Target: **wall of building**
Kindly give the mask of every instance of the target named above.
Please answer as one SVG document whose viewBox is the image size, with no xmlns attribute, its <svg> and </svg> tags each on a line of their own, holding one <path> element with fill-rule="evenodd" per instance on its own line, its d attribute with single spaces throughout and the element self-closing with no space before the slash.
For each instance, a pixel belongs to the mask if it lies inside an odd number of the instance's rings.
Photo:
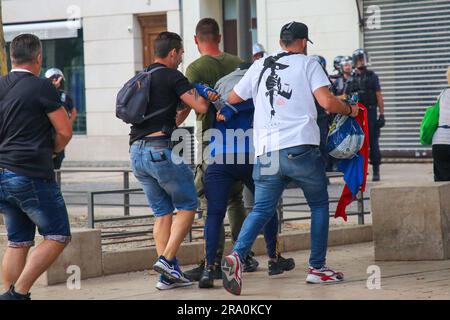
<svg viewBox="0 0 450 320">
<path fill-rule="evenodd" d="M 332 72 L 332 62 L 334 57 L 338 55 L 350 55 L 353 51 L 361 46 L 361 34 L 358 22 L 358 13 L 355 0 L 257 0 L 258 40 L 269 52 L 273 52 L 279 49 L 279 34 L 282 26 L 287 23 L 294 20 L 305 23 L 309 29 L 310 37 L 314 44 L 308 44 L 308 54 L 319 54 L 325 57 L 328 63 L 328 71 Z"/>
<path fill-rule="evenodd" d="M 187 67 L 191 62 L 200 57 L 200 55 L 194 41 L 195 29 L 197 24 L 200 19 L 208 17 L 214 18 L 219 24 L 220 30 L 223 31 L 222 18 L 222 0 L 184 0 L 182 3 L 182 11 L 183 15 L 182 20 L 182 34 L 184 41 L 185 52 L 183 68 Z"/>
<path fill-rule="evenodd" d="M 141 14 L 167 13 L 167 21 L 168 29 L 175 32 L 180 32 L 181 28 L 180 21 L 179 0 L 134 0 L 130 1 L 112 0 L 6 0 L 3 4 L 3 23 L 22 23 L 76 18 L 81 17 L 82 21 L 84 41 L 87 136 L 74 136 L 66 151 L 66 161 L 128 161 L 128 126 L 115 117 L 115 98 L 118 91 L 124 83 L 143 67 L 141 28 L 136 17 Z"/>
</svg>

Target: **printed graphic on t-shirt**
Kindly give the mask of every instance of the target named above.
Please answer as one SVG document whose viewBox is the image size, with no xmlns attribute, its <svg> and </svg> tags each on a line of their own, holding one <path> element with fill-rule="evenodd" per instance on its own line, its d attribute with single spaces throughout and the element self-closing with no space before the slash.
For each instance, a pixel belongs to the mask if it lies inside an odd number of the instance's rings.
<svg viewBox="0 0 450 320">
<path fill-rule="evenodd" d="M 278 60 L 274 58 L 284 52 L 277 52 L 272 55 L 272 60 L 257 60 L 234 88 L 235 93 L 244 100 L 252 98 L 255 104 L 254 121 L 254 144 L 256 157 L 266 153 L 300 145 L 320 145 L 320 132 L 317 122 L 317 111 L 314 99 L 314 92 L 324 86 L 328 87 L 330 83 L 328 77 L 319 63 L 311 58 L 301 54 L 287 55 Z"/>
<path fill-rule="evenodd" d="M 274 106 L 274 98 L 279 97 L 276 102 L 276 106 L 281 106 L 285 105 L 286 101 L 285 99 L 289 100 L 292 95 L 292 91 L 288 84 L 282 84 L 282 79 L 277 73 L 278 70 L 284 70 L 290 66 L 285 64 L 275 62 L 270 65 L 271 72 L 266 81 L 266 86 L 267 92 L 264 94 L 269 97 L 271 108 L 271 120 L 275 116 L 276 112 Z"/>
</svg>

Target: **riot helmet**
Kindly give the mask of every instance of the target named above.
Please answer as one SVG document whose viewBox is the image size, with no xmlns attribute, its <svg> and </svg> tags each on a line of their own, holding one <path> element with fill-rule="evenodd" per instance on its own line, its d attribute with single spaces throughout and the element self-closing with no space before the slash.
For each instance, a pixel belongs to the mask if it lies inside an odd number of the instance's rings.
<svg viewBox="0 0 450 320">
<path fill-rule="evenodd" d="M 363 64 L 359 67 L 367 67 L 369 64 L 369 56 L 366 50 L 362 49 L 358 49 L 354 51 L 352 55 L 353 65 L 356 68 L 358 68 L 358 61 L 362 60 Z"/>
</svg>

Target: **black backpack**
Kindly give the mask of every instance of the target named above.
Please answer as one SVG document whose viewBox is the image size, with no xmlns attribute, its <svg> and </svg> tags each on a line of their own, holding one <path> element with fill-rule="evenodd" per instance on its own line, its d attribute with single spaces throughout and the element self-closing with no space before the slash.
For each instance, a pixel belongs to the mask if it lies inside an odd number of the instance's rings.
<svg viewBox="0 0 450 320">
<path fill-rule="evenodd" d="M 146 114 L 149 104 L 152 73 L 166 67 L 160 66 L 149 71 L 147 70 L 140 72 L 128 81 L 118 93 L 116 100 L 116 117 L 128 124 L 139 124 L 151 118 L 168 110 L 170 108 L 163 108 L 149 114 Z"/>
</svg>

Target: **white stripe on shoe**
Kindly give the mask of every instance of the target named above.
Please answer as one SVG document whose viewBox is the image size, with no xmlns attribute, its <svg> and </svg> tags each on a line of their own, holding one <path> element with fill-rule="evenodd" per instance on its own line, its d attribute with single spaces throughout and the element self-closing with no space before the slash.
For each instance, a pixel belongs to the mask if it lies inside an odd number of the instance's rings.
<svg viewBox="0 0 450 320">
<path fill-rule="evenodd" d="M 185 277 L 182 273 L 175 268 L 176 266 L 169 263 L 160 258 L 159 258 L 157 262 L 153 265 L 153 270 L 167 277 L 169 280 L 180 283 L 188 283 L 191 281 Z"/>
<path fill-rule="evenodd" d="M 163 281 L 159 280 L 156 285 L 155 287 L 159 290 L 168 290 L 178 288 L 185 287 L 193 285 L 193 283 L 191 282 L 187 283 L 183 282 L 184 283 L 175 282 L 171 282 Z"/>
</svg>

